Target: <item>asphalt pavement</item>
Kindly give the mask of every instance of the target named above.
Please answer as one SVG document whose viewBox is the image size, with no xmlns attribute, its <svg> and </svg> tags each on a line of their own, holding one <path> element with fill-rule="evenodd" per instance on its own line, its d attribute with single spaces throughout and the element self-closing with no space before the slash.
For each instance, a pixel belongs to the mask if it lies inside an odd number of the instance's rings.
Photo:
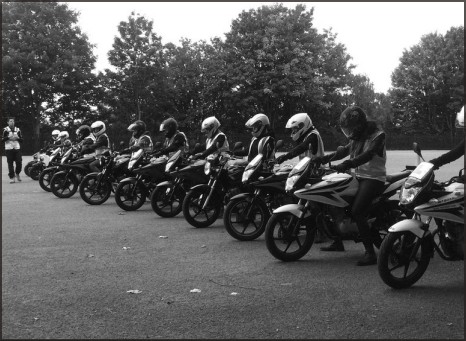
<svg viewBox="0 0 466 341">
<path fill-rule="evenodd" d="M 345 252 L 328 253 L 318 250 L 324 244 L 315 244 L 307 255 L 297 262 L 285 263 L 274 258 L 267 250 L 263 236 L 252 242 L 239 242 L 228 235 L 220 218 L 212 227 L 197 229 L 188 224 L 181 214 L 174 218 L 158 218 L 147 202 L 139 211 L 127 212 L 118 208 L 113 196 L 102 206 L 90 206 L 81 199 L 78 193 L 68 199 L 60 199 L 42 190 L 37 182 L 24 175 L 21 183 L 9 184 L 6 161 L 2 156 L 2 339 L 51 338 L 70 339 L 105 338 L 111 339 L 176 338 L 193 339 L 206 338 L 215 339 L 464 339 L 464 262 L 447 262 L 435 255 L 424 276 L 411 289 L 395 290 L 385 285 L 379 277 L 376 266 L 356 267 L 355 263 L 363 255 L 363 245 L 345 240 Z M 413 154 L 405 157 L 397 153 L 398 164 L 389 166 L 398 170 Z M 456 174 L 460 162 L 451 168 Z M 25 165 L 32 157 L 22 157 Z"/>
</svg>

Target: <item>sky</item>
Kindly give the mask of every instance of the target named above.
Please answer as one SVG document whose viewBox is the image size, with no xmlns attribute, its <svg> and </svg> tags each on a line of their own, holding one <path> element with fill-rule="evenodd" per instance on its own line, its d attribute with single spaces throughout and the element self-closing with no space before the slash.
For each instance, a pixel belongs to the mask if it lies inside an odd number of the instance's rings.
<svg viewBox="0 0 466 341">
<path fill-rule="evenodd" d="M 420 43 L 422 35 L 438 32 L 443 35 L 453 26 L 464 26 L 464 3 L 460 2 L 282 2 L 286 6 L 293 9 L 298 3 L 306 4 L 307 11 L 314 6 L 314 26 L 320 34 L 325 29 L 330 29 L 337 34 L 337 41 L 346 46 L 347 52 L 352 58 L 351 63 L 356 65 L 355 73 L 363 74 L 370 78 L 376 92 L 387 92 L 391 85 L 391 74 L 398 65 L 403 52 Z M 153 31 L 162 38 L 162 44 L 170 43 L 179 44 L 180 38 L 187 38 L 194 42 L 201 40 L 209 41 L 214 37 L 225 38 L 224 34 L 230 31 L 231 22 L 243 11 L 266 5 L 272 5 L 277 2 L 67 2 L 69 8 L 80 12 L 78 24 L 83 33 L 87 34 L 90 43 L 96 45 L 94 52 L 97 57 L 96 72 L 111 67 L 107 59 L 107 53 L 111 50 L 114 39 L 118 34 L 117 27 L 121 21 L 127 21 L 133 11 L 154 22 Z"/>
</svg>

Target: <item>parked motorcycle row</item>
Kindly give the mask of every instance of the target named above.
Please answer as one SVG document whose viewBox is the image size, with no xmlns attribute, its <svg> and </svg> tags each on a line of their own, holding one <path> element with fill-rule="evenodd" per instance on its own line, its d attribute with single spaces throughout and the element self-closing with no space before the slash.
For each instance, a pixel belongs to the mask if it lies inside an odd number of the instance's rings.
<svg viewBox="0 0 466 341">
<path fill-rule="evenodd" d="M 294 166 L 288 164 L 278 165 L 273 161 L 265 161 L 261 153 L 248 163 L 241 157 L 235 157 L 235 150 L 242 149 L 242 142 L 237 142 L 232 150 L 209 156 L 206 160 L 192 160 L 190 156 L 196 153 L 199 146 L 195 146 L 193 151 L 184 155 L 179 151 L 170 156 L 155 157 L 141 149 L 131 154 L 121 154 L 115 151 L 106 151 L 100 158 L 100 172 L 91 172 L 89 165 L 96 157 L 79 158 L 79 148 L 75 145 L 64 152 L 59 148 L 39 151 L 25 168 L 25 173 L 38 182 L 42 189 L 52 193 L 59 198 L 69 198 L 77 192 L 88 205 L 100 205 L 107 201 L 113 192 L 117 206 L 126 211 L 138 210 L 148 200 L 155 214 L 162 218 L 174 217 L 182 213 L 188 223 L 197 228 L 209 227 L 222 217 L 224 227 L 230 236 L 241 241 L 250 241 L 264 235 L 267 249 L 275 258 L 286 262 L 299 260 L 311 249 L 318 233 L 332 239 L 338 235 L 359 242 L 358 230 L 350 215 L 352 202 L 359 186 L 354 174 L 338 173 L 332 169 L 331 162 L 327 165 L 316 164 L 310 157 L 304 157 Z M 391 287 L 398 289 L 410 287 L 422 277 L 435 253 L 447 261 L 464 260 L 464 169 L 456 176 L 445 182 L 436 182 L 433 165 L 423 160 L 418 166 L 408 166 L 398 173 L 387 176 L 384 192 L 373 201 L 369 209 L 368 220 L 373 234 L 378 234 L 382 239 L 378 257 L 378 271 L 382 280 Z M 419 147 L 415 142 L 414 151 L 423 158 Z M 283 141 L 277 141 L 276 150 L 283 146 Z M 154 150 L 161 147 L 156 143 Z"/>
</svg>

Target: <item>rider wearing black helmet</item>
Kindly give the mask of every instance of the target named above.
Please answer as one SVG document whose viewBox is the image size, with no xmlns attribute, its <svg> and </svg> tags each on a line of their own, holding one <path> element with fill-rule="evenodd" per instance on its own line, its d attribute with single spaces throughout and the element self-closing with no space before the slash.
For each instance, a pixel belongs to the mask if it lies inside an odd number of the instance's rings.
<svg viewBox="0 0 466 341">
<path fill-rule="evenodd" d="M 78 140 L 78 144 L 81 148 L 80 155 L 86 154 L 86 151 L 89 147 L 91 145 L 95 142 L 95 138 L 94 137 L 91 133 L 91 128 L 87 125 L 82 125 L 77 129 L 76 133 Z"/>
<path fill-rule="evenodd" d="M 124 150 L 120 151 L 121 154 L 126 153 L 137 151 L 139 149 L 143 149 L 144 151 L 149 153 L 152 152 L 153 144 L 149 132 L 146 131 L 146 125 L 142 120 L 137 120 L 128 126 L 127 130 L 132 132 L 132 136 L 129 143 L 129 148 Z"/>
<path fill-rule="evenodd" d="M 160 132 L 164 131 L 165 140 L 161 149 L 155 153 L 155 156 L 166 155 L 170 157 L 180 149 L 183 153 L 187 153 L 189 149 L 188 141 L 186 135 L 182 132 L 178 130 L 178 124 L 175 119 L 170 117 L 163 121 L 160 126 Z"/>
<path fill-rule="evenodd" d="M 383 192 L 386 175 L 386 158 L 385 135 L 384 131 L 378 128 L 375 122 L 367 120 L 366 113 L 359 106 L 350 106 L 343 111 L 340 117 L 340 123 L 341 129 L 345 135 L 350 141 L 347 145 L 338 147 L 336 152 L 328 154 L 317 159 L 316 162 L 326 163 L 330 161 L 339 160 L 349 155 L 349 159 L 332 167 L 339 172 L 344 172 L 354 167 L 356 177 L 359 182 L 359 187 L 353 202 L 351 214 L 358 227 L 359 233 L 366 251 L 364 257 L 356 264 L 361 266 L 366 265 L 372 265 L 377 263 L 377 258 L 373 246 L 380 247 L 381 239 L 379 235 L 374 233 L 372 234 L 366 218 L 366 209 L 374 198 Z M 323 251 L 345 251 L 341 239 L 337 239 L 328 247 L 322 248 Z"/>
</svg>

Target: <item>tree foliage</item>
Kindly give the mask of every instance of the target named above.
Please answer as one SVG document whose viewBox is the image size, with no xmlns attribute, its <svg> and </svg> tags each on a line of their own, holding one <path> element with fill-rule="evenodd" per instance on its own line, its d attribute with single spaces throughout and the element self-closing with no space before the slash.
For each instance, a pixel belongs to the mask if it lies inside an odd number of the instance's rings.
<svg viewBox="0 0 466 341">
<path fill-rule="evenodd" d="M 20 122 L 31 123 L 33 127 L 35 148 L 38 148 L 40 127 L 41 123 L 57 124 L 70 127 L 74 121 L 88 114 L 91 106 L 95 103 L 94 91 L 97 79 L 91 72 L 94 67 L 95 60 L 90 43 L 77 25 L 77 14 L 68 8 L 66 4 L 59 4 L 55 2 L 36 3 L 32 2 L 2 2 L 2 72 L 2 111 L 16 117 Z"/>
</svg>

